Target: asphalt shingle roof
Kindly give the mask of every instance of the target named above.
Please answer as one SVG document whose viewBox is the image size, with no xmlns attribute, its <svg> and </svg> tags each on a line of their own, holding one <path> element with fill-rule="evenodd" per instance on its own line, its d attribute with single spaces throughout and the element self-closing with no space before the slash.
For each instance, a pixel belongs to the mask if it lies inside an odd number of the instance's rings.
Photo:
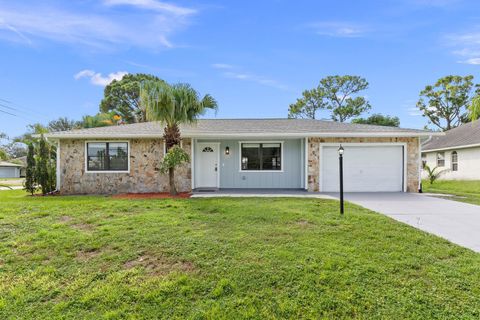
<svg viewBox="0 0 480 320">
<path fill-rule="evenodd" d="M 23 165 L 4 161 L 0 161 L 0 167 L 22 167 Z"/>
<path fill-rule="evenodd" d="M 429 135 L 430 132 L 414 129 L 407 129 L 383 126 L 343 123 L 321 120 L 299 119 L 200 119 L 195 123 L 187 125 L 181 125 L 182 136 L 187 137 L 226 135 L 247 135 L 257 134 L 261 135 L 274 134 L 317 134 L 328 133 L 332 134 L 337 133 L 367 133 L 380 133 L 396 135 L 396 134 L 425 135 Z M 149 137 L 162 136 L 164 127 L 162 123 L 158 122 L 147 122 L 140 123 L 93 128 L 50 133 L 45 136 L 52 138 L 68 138 L 93 137 L 97 138 L 102 136 L 111 137 L 115 136 L 122 137 L 128 136 Z"/>
<path fill-rule="evenodd" d="M 456 128 L 446 131 L 444 136 L 437 136 L 426 142 L 422 147 L 423 152 L 424 151 L 451 148 L 466 146 L 471 145 L 480 145 L 480 120 L 476 120 L 476 121 L 469 123 L 464 124 Z"/>
</svg>

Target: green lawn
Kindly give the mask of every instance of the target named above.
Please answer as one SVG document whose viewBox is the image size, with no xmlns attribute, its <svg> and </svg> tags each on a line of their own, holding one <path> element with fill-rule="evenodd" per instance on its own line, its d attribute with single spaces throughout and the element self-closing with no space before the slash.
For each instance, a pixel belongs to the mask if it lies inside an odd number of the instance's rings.
<svg viewBox="0 0 480 320">
<path fill-rule="evenodd" d="M 248 318 L 265 319 L 280 318 L 441 319 L 480 318 L 480 255 L 367 210 L 347 204 L 345 217 L 338 215 L 338 202 L 331 200 L 279 198 L 243 198 L 163 200 L 122 200 L 105 197 L 27 197 L 20 191 L 0 191 L 0 319 L 151 318 L 229 319 Z"/>
<path fill-rule="evenodd" d="M 451 181 L 443 180 L 436 180 L 432 186 L 428 181 L 423 181 L 423 192 L 439 193 L 456 195 L 457 197 L 451 198 L 455 200 L 476 204 L 480 206 L 480 181 L 471 181 L 449 180 Z"/>
</svg>

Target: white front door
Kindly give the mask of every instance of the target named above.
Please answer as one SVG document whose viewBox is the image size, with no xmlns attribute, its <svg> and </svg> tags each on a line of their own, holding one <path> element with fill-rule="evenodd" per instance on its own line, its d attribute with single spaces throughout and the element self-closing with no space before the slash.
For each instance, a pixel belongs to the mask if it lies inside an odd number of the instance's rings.
<svg viewBox="0 0 480 320">
<path fill-rule="evenodd" d="M 344 145 L 344 188 L 345 192 L 396 192 L 403 191 L 404 167 L 404 163 L 403 146 L 395 145 L 377 145 L 371 146 L 358 144 L 356 145 Z M 321 191 L 326 192 L 338 192 L 339 188 L 339 165 L 338 146 L 323 146 L 321 149 L 321 171 L 320 175 L 321 185 Z"/>
<path fill-rule="evenodd" d="M 205 187 L 210 188 L 218 188 L 218 183 L 219 165 L 218 161 L 219 155 L 219 143 L 197 143 L 197 150 L 198 152 L 196 156 L 197 165 L 196 166 L 196 187 L 199 188 Z"/>
</svg>

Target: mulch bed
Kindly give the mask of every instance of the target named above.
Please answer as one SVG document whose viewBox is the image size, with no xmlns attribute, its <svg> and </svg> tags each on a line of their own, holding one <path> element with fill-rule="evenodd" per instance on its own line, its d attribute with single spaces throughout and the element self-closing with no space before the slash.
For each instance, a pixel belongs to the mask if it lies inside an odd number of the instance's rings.
<svg viewBox="0 0 480 320">
<path fill-rule="evenodd" d="M 175 196 L 170 195 L 170 193 L 166 192 L 164 193 L 132 193 L 113 195 L 112 198 L 123 199 L 159 199 L 180 198 L 189 198 L 191 197 L 191 193 L 179 193 Z"/>
</svg>

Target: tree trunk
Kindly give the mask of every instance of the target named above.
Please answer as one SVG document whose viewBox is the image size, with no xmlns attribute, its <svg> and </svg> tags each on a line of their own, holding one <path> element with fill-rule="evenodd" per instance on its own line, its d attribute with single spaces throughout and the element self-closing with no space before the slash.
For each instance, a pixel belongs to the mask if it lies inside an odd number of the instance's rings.
<svg viewBox="0 0 480 320">
<path fill-rule="evenodd" d="M 170 168 L 169 171 L 169 178 L 170 190 L 170 194 L 174 196 L 177 195 L 177 191 L 175 185 L 174 172 L 174 168 Z"/>
<path fill-rule="evenodd" d="M 172 147 L 175 145 L 179 145 L 181 140 L 179 127 L 175 124 L 171 126 L 166 126 L 164 130 L 164 137 L 167 151 Z"/>
<path fill-rule="evenodd" d="M 180 131 L 179 127 L 175 124 L 171 126 L 166 126 L 164 130 L 164 134 L 165 148 L 167 152 L 171 148 L 176 145 L 180 145 Z M 174 172 L 174 168 L 170 168 L 169 171 L 169 176 L 170 194 L 173 195 L 177 195 L 177 191 L 175 185 Z"/>
</svg>

